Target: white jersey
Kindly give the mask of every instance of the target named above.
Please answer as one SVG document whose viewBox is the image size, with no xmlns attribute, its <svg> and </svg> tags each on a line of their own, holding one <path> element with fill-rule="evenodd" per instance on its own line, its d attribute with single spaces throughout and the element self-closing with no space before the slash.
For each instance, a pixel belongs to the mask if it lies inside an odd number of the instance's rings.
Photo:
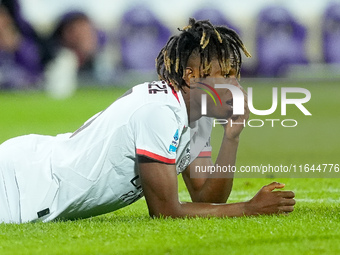
<svg viewBox="0 0 340 255">
<path fill-rule="evenodd" d="M 188 128 L 188 121 L 186 108 L 182 95 L 164 82 L 152 82 L 135 86 L 105 110 L 97 114 L 90 119 L 76 132 L 59 135 L 55 137 L 48 136 L 32 135 L 11 139 L 0 146 L 0 173 L 10 171 L 13 175 L 2 175 L 4 186 L 7 196 L 0 196 L 0 206 L 5 203 L 8 208 L 7 213 L 10 217 L 2 216 L 0 211 L 0 222 L 25 222 L 38 220 L 47 221 L 58 219 L 69 219 L 84 218 L 110 212 L 131 204 L 142 197 L 142 190 L 138 173 L 137 159 L 139 155 L 148 157 L 167 164 L 176 164 L 177 173 L 182 172 L 201 152 L 205 155 L 211 151 L 208 142 L 211 130 L 211 120 L 207 118 L 202 118 L 193 129 Z M 13 198 L 18 198 L 19 203 L 12 202 Z M 190 139 L 195 142 L 195 146 L 190 145 Z M 194 148 L 190 158 L 190 147 Z"/>
</svg>

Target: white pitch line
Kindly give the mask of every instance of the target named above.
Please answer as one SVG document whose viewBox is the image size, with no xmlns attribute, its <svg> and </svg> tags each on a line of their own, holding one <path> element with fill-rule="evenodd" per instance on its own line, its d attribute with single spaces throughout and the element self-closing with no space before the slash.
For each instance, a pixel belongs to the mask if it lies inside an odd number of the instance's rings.
<svg viewBox="0 0 340 255">
<path fill-rule="evenodd" d="M 309 194 L 315 193 L 317 194 L 321 192 L 330 193 L 339 193 L 340 195 L 340 189 L 335 189 L 329 188 L 331 189 L 327 189 L 315 191 L 308 191 L 304 190 L 298 191 L 294 191 L 296 196 L 298 196 L 299 197 L 294 199 L 298 202 L 315 203 L 339 203 L 340 205 L 340 199 L 326 198 L 320 198 L 316 199 L 312 198 L 305 198 L 307 197 L 311 197 L 313 196 Z M 252 196 L 251 192 L 247 191 L 232 191 L 231 194 L 230 199 L 227 201 L 243 201 L 248 200 L 252 198 Z M 181 191 L 179 194 L 181 200 L 191 200 L 189 195 L 187 191 Z M 301 197 L 303 198 L 298 198 Z"/>
<path fill-rule="evenodd" d="M 302 202 L 313 203 L 317 202 L 318 203 L 326 203 L 324 202 L 331 203 L 340 203 L 340 199 L 333 199 L 327 198 L 329 199 L 294 199 L 298 202 Z"/>
</svg>

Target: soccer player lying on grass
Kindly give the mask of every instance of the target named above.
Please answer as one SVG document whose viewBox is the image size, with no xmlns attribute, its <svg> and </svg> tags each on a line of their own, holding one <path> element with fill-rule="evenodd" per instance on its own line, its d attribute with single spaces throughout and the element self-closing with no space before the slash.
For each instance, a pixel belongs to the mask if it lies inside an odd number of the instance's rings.
<svg viewBox="0 0 340 255">
<path fill-rule="evenodd" d="M 213 165 L 210 157 L 199 157 L 209 155 L 209 140 L 211 129 L 211 118 L 201 117 L 200 107 L 191 109 L 190 106 L 201 105 L 201 90 L 195 88 L 196 84 L 191 80 L 202 77 L 228 78 L 233 85 L 240 87 L 236 79 L 239 75 L 241 64 L 241 51 L 249 55 L 236 33 L 225 27 L 214 26 L 207 21 L 197 21 L 190 19 L 188 26 L 183 29 L 179 35 L 171 37 L 157 58 L 156 63 L 158 73 L 161 81 L 145 83 L 132 88 L 105 110 L 92 117 L 74 133 L 61 134 L 55 137 L 36 135 L 24 136 L 8 140 L 0 146 L 0 222 L 8 222 L 20 223 L 40 220 L 45 222 L 57 219 L 76 219 L 94 216 L 117 210 L 134 202 L 144 195 L 151 216 L 190 217 L 218 217 L 286 213 L 291 212 L 295 203 L 293 191 L 272 191 L 278 188 L 283 188 L 284 184 L 274 182 L 263 187 L 250 201 L 230 204 L 226 204 L 232 185 L 232 178 L 190 178 L 189 166 Z M 244 125 L 228 125 L 224 127 L 224 134 L 216 164 L 223 166 L 234 165 L 240 134 Z M 223 103 L 222 107 L 214 107 L 209 100 L 207 116 L 219 118 L 232 118 L 238 122 L 248 119 L 249 112 L 246 106 L 246 113 L 242 116 L 232 116 L 232 97 L 230 91 L 218 90 Z M 177 176 L 181 172 L 192 199 L 192 203 L 180 203 L 178 197 Z"/>
</svg>

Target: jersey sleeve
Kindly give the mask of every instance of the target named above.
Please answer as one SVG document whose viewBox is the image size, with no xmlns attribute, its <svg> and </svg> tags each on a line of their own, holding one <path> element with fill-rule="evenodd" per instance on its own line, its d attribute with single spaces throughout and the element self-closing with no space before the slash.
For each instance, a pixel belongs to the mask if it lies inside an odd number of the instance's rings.
<svg viewBox="0 0 340 255">
<path fill-rule="evenodd" d="M 140 156 L 144 156 L 163 163 L 170 164 L 176 164 L 176 153 L 181 132 L 174 112 L 167 106 L 160 106 L 151 104 L 142 107 L 135 112 L 132 118 L 132 124 L 135 143 L 136 154 Z"/>
<path fill-rule="evenodd" d="M 191 129 L 190 140 L 190 147 L 191 163 L 195 158 L 200 157 L 211 157 L 212 151 L 212 147 L 210 143 L 210 139 L 212 130 L 212 123 L 213 119 L 206 117 L 202 117 L 196 122 L 194 127 Z"/>
<path fill-rule="evenodd" d="M 205 144 L 203 148 L 200 152 L 198 156 L 199 157 L 211 157 L 212 151 L 212 149 L 210 141 L 211 137 L 209 135 L 209 137 Z"/>
</svg>

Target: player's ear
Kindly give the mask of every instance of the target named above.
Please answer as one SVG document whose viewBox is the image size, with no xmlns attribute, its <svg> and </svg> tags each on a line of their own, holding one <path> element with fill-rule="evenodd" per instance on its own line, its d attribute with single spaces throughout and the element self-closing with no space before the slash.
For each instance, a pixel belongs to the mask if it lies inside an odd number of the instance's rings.
<svg viewBox="0 0 340 255">
<path fill-rule="evenodd" d="M 186 67 L 185 72 L 183 74 L 183 79 L 190 88 L 191 81 L 190 83 L 190 80 L 196 77 L 194 75 L 194 70 L 190 67 Z"/>
</svg>

